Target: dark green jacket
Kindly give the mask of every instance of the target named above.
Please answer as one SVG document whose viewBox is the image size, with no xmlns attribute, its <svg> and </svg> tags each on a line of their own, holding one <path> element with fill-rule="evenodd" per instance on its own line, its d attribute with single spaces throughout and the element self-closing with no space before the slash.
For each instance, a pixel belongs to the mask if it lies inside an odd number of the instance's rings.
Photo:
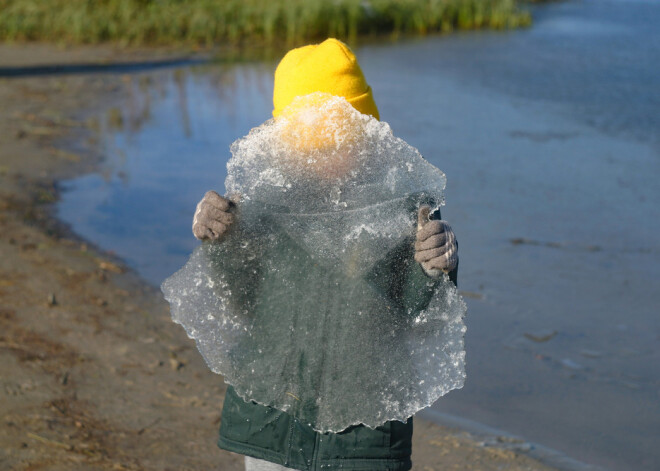
<svg viewBox="0 0 660 471">
<path fill-rule="evenodd" d="M 350 427 L 341 433 L 319 433 L 287 413 L 273 408 L 242 400 L 230 386 L 227 391 L 223 409 L 218 446 L 227 450 L 265 460 L 299 470 L 343 469 L 349 471 L 366 470 L 393 471 L 402 471 L 411 469 L 412 417 L 406 423 L 391 421 L 373 430 L 363 425 Z"/>
<path fill-rule="evenodd" d="M 314 471 L 324 469 L 405 471 L 411 469 L 412 428 L 412 417 L 406 422 L 390 421 L 374 429 L 362 425 L 350 427 L 339 433 L 321 433 L 287 413 L 274 408 L 251 402 L 245 402 L 229 385 L 223 408 L 218 446 L 223 449 L 276 463 L 294 469 Z M 376 286 L 383 294 L 418 312 L 427 306 L 434 292 L 434 287 L 420 265 L 414 261 L 413 239 L 410 239 L 392 252 L 381 267 L 384 271 L 382 279 L 390 281 Z M 455 283 L 457 270 L 449 274 Z"/>
</svg>

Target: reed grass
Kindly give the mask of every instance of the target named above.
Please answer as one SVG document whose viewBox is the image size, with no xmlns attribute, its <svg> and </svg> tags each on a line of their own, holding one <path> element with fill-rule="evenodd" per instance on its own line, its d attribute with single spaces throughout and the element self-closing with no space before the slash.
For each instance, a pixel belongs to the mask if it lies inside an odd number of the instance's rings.
<svg viewBox="0 0 660 471">
<path fill-rule="evenodd" d="M 247 41 L 291 44 L 328 37 L 336 37 L 347 40 L 366 35 L 424 34 L 462 29 L 494 28 L 501 29 L 525 26 L 531 22 L 529 13 L 519 7 L 519 0 L 159 0 L 0 0 L 0 40 L 27 41 L 32 40 L 77 43 L 117 42 L 136 45 L 182 43 L 208 45 L 221 43 L 236 44 Z"/>
</svg>

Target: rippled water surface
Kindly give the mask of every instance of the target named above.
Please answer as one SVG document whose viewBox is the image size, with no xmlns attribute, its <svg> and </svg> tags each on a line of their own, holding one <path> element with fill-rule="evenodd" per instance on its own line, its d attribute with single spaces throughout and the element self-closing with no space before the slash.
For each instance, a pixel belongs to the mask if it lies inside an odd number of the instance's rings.
<svg viewBox="0 0 660 471">
<path fill-rule="evenodd" d="M 435 409 L 485 423 L 559 450 L 575 458 L 614 469 L 659 469 L 660 392 L 660 261 L 658 241 L 660 230 L 660 86 L 660 4 L 650 1 L 592 0 L 552 4 L 538 8 L 533 29 L 504 33 L 474 33 L 367 46 L 356 51 L 379 105 L 382 119 L 448 175 L 447 204 L 442 216 L 451 222 L 460 242 L 459 285 L 468 300 L 468 379 L 465 388 L 437 401 Z M 58 213 L 81 234 L 124 258 L 155 285 L 183 265 L 196 243 L 189 230 L 195 204 L 208 188 L 222 192 L 230 143 L 270 116 L 273 63 L 193 67 L 132 75 L 132 97 L 103 118 L 101 142 L 107 158 L 101 172 L 68 182 Z"/>
</svg>

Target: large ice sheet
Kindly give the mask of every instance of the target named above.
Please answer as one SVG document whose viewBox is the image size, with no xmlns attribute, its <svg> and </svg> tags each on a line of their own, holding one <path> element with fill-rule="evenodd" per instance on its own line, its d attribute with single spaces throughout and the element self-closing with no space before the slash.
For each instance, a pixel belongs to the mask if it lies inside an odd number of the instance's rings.
<svg viewBox="0 0 660 471">
<path fill-rule="evenodd" d="M 317 430 L 338 432 L 360 422 L 374 428 L 388 420 L 404 420 L 464 382 L 463 316 L 467 308 L 446 274 L 437 280 L 426 276 L 412 257 L 417 211 L 421 204 L 442 205 L 445 175 L 422 158 L 417 150 L 393 135 L 388 125 L 356 111 L 344 99 L 316 93 L 297 99 L 279 118 L 270 120 L 233 144 L 225 184 L 228 194 L 240 199 L 235 223 L 222 241 L 200 244 L 184 267 L 163 283 L 162 289 L 171 305 L 172 318 L 186 329 L 213 371 L 222 375 L 241 397 L 289 412 Z"/>
</svg>

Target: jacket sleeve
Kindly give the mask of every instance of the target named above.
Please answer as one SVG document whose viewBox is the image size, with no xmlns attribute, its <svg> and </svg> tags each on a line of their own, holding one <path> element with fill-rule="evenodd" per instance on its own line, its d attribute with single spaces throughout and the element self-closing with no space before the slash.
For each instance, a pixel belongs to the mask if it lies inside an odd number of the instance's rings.
<svg viewBox="0 0 660 471">
<path fill-rule="evenodd" d="M 413 260 L 407 268 L 405 279 L 402 280 L 403 284 L 400 290 L 405 311 L 411 314 L 418 313 L 427 308 L 434 294 L 439 282 L 439 278 L 432 277 L 426 274 L 420 264 Z M 457 277 L 458 265 L 455 269 L 448 273 L 450 280 L 457 286 Z"/>
<path fill-rule="evenodd" d="M 202 246 L 207 255 L 208 267 L 214 275 L 214 279 L 219 281 L 215 288 L 218 296 L 227 300 L 237 312 L 250 313 L 253 309 L 263 276 L 263 268 L 261 263 L 264 256 L 264 244 L 262 238 L 248 231 L 239 231 L 229 234 L 224 240 L 218 241 L 202 242 Z"/>
</svg>

